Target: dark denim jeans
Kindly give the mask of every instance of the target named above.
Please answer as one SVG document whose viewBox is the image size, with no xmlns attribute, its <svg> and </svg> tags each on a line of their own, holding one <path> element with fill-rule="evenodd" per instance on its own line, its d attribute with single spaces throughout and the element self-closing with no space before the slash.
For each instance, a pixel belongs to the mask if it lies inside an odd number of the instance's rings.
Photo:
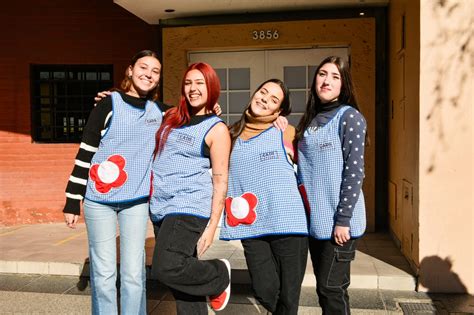
<svg viewBox="0 0 474 315">
<path fill-rule="evenodd" d="M 317 240 L 309 237 L 309 245 L 312 262 L 317 284 L 316 290 L 319 298 L 319 303 L 322 309 L 324 315 L 337 315 L 341 314 L 346 315 L 350 314 L 349 298 L 347 290 L 350 284 L 350 263 L 355 257 L 355 252 L 357 244 L 357 239 L 350 240 L 342 246 L 335 244 L 333 240 Z"/>
<path fill-rule="evenodd" d="M 305 236 L 287 235 L 278 235 L 242 240 L 243 248 L 252 282 L 252 288 L 256 298 L 270 313 L 282 315 L 297 314 L 301 289 L 301 284 L 304 277 L 306 267 L 308 252 L 308 238 Z"/>
<path fill-rule="evenodd" d="M 154 225 L 155 239 L 155 245 L 152 268 L 152 274 L 161 282 L 170 288 L 176 301 L 177 314 L 208 314 L 206 296 L 218 295 L 228 286 L 229 278 L 227 268 L 221 260 L 198 260 L 196 246 L 199 239 L 207 225 L 208 219 L 187 215 L 171 215 Z"/>
</svg>

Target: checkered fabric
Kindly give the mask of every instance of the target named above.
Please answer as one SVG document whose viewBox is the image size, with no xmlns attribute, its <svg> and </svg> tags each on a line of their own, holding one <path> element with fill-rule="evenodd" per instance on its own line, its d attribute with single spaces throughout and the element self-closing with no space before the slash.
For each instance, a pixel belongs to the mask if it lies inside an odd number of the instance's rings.
<svg viewBox="0 0 474 315">
<path fill-rule="evenodd" d="M 230 161 L 229 176 L 228 196 L 235 198 L 249 192 L 253 193 L 259 200 L 255 209 L 256 219 L 252 224 L 239 224 L 235 226 L 229 225 L 227 219 L 227 208 L 223 218 L 220 238 L 226 240 L 252 238 L 268 235 L 297 234 L 308 235 L 308 225 L 303 202 L 297 187 L 296 175 L 293 167 L 288 161 L 283 143 L 283 136 L 281 131 L 272 127 L 248 140 L 237 139 L 232 150 Z"/>
<path fill-rule="evenodd" d="M 343 106 L 334 117 L 334 118 L 325 125 L 318 128 L 310 128 L 306 129 L 303 136 L 298 145 L 298 176 L 299 180 L 305 187 L 307 193 L 310 206 L 310 235 L 318 240 L 331 239 L 337 207 L 339 202 L 343 170 L 346 166 L 343 159 L 342 148 L 339 133 L 339 129 L 341 117 L 346 110 L 350 108 L 349 106 Z M 366 226 L 366 218 L 364 197 L 361 191 L 350 221 L 350 236 L 355 238 L 359 237 L 364 233 Z"/>
<path fill-rule="evenodd" d="M 172 130 L 161 153 L 156 156 L 152 166 L 153 178 L 153 193 L 150 202 L 150 210 L 152 222 L 160 222 L 166 215 L 179 214 L 187 214 L 205 218 L 209 218 L 211 213 L 212 193 L 212 180 L 210 172 L 210 159 L 204 155 L 205 138 L 208 132 L 218 123 L 224 122 L 216 116 L 211 116 L 198 124 L 177 128 Z"/>
<path fill-rule="evenodd" d="M 98 170 L 99 177 L 103 178 L 102 186 L 109 184 L 114 186 L 107 192 L 97 190 L 97 183 L 89 176 L 85 198 L 100 203 L 128 202 L 148 196 L 150 191 L 151 164 L 155 143 L 155 134 L 161 124 L 163 115 L 156 103 L 149 100 L 143 110 L 125 103 L 118 92 L 112 92 L 113 115 L 108 130 L 102 137 L 97 151 L 94 155 L 91 162 L 91 170 L 95 165 L 99 165 Z M 107 160 L 112 156 L 120 156 L 124 162 L 123 169 Z M 118 187 L 112 183 L 120 172 L 126 181 Z"/>
</svg>

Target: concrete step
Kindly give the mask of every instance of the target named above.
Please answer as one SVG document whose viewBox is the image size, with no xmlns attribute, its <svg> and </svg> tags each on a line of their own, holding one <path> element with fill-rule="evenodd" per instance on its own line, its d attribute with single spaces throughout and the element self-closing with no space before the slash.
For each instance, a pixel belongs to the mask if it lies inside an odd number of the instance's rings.
<svg viewBox="0 0 474 315">
<path fill-rule="evenodd" d="M 416 279 L 407 261 L 396 248 L 388 234 L 368 234 L 360 241 L 355 260 L 351 264 L 351 288 L 368 289 L 376 289 L 399 290 L 414 291 L 416 287 Z M 232 268 L 232 281 L 236 283 L 249 283 L 250 279 L 244 255 L 242 246 L 240 241 L 224 241 L 216 240 L 212 246 L 203 257 L 203 259 L 221 258 L 226 258 L 230 261 Z M 316 282 L 310 257 L 308 257 L 306 271 L 302 286 L 315 287 Z"/>
<path fill-rule="evenodd" d="M 62 224 L 42 224 L 14 227 L 0 227 L 0 273 L 39 274 L 51 275 L 88 276 L 88 259 L 87 236 L 84 224 L 80 224 L 75 230 L 68 229 Z M 380 289 L 414 291 L 416 287 L 416 279 L 408 263 L 396 247 L 388 234 L 380 233 L 368 233 L 360 241 L 355 261 L 351 265 L 351 289 Z M 232 282 L 236 284 L 248 284 L 250 280 L 242 248 L 240 241 L 221 241 L 216 239 L 202 259 L 225 258 L 229 259 L 232 267 Z M 148 270 L 151 264 L 154 244 L 153 228 L 149 224 L 146 245 L 147 262 Z M 304 287 L 315 287 L 315 280 L 309 258 L 303 283 Z"/>
</svg>

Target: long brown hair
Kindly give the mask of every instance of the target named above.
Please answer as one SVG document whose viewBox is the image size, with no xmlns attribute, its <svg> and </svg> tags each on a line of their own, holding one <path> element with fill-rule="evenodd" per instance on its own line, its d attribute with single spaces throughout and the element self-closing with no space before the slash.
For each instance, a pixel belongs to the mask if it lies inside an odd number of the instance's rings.
<svg viewBox="0 0 474 315">
<path fill-rule="evenodd" d="M 127 92 L 130 91 L 132 84 L 133 84 L 131 79 L 128 74 L 129 67 L 133 68 L 135 64 L 139 59 L 144 57 L 149 56 L 153 57 L 160 61 L 157 54 L 153 51 L 149 50 L 142 50 L 133 56 L 130 65 L 126 68 L 125 73 L 124 79 L 122 81 L 120 87 L 123 92 Z M 147 97 L 147 99 L 153 100 L 154 101 L 158 99 L 159 95 L 159 82 L 156 87 L 148 92 Z"/>
<path fill-rule="evenodd" d="M 305 112 L 300 121 L 297 127 L 296 135 L 296 139 L 300 140 L 305 130 L 313 119 L 322 110 L 323 106 L 316 92 L 316 81 L 319 71 L 325 64 L 330 63 L 334 64 L 337 68 L 341 77 L 341 90 L 337 100 L 341 103 L 350 106 L 360 111 L 357 102 L 353 83 L 348 63 L 338 56 L 329 56 L 322 61 L 316 69 L 310 90 L 310 95 L 307 104 Z"/>
<path fill-rule="evenodd" d="M 284 96 L 281 102 L 280 107 L 280 116 L 286 116 L 291 113 L 290 94 L 289 90 L 282 80 L 274 78 L 265 81 L 258 86 L 251 96 L 249 101 L 240 119 L 229 127 L 229 131 L 231 136 L 232 144 L 232 148 L 235 141 L 241 134 L 244 128 L 246 123 L 245 116 L 245 112 L 250 108 L 251 102 L 254 96 L 265 84 L 270 82 L 276 84 L 280 87 L 282 91 Z"/>
<path fill-rule="evenodd" d="M 155 154 L 161 152 L 165 144 L 172 129 L 178 128 L 190 122 L 190 106 L 188 103 L 185 93 L 185 78 L 188 73 L 193 70 L 198 70 L 203 74 L 207 90 L 207 101 L 205 107 L 207 111 L 212 111 L 214 105 L 216 104 L 220 94 L 220 83 L 218 75 L 210 65 L 206 63 L 194 63 L 189 66 L 183 76 L 181 87 L 181 94 L 178 106 L 168 110 L 160 127 L 156 134 L 156 141 Z"/>
</svg>

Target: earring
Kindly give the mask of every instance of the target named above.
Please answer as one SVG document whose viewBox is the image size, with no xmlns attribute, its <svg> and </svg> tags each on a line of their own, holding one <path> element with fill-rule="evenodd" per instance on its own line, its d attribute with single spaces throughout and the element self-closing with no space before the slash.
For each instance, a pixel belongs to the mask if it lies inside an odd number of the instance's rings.
<svg viewBox="0 0 474 315">
<path fill-rule="evenodd" d="M 129 74 L 128 79 L 132 79 L 132 76 L 130 75 Z"/>
</svg>

